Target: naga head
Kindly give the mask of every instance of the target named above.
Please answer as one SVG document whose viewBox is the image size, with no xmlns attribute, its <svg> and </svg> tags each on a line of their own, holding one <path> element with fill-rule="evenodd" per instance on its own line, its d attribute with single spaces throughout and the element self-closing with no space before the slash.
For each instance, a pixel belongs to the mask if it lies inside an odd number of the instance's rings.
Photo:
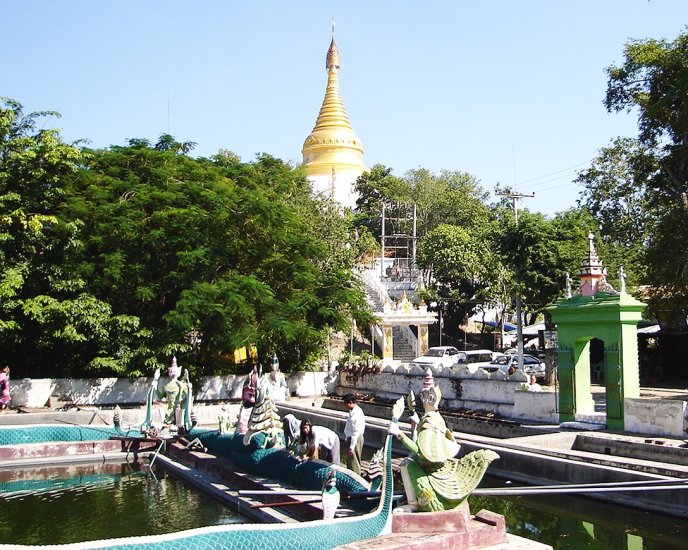
<svg viewBox="0 0 688 550">
<path fill-rule="evenodd" d="M 434 378 L 431 370 L 429 367 L 426 371 L 423 381 L 423 388 L 420 392 L 420 399 L 423 404 L 425 412 L 436 411 L 438 410 L 439 402 L 442 396 L 441 389 L 435 385 Z"/>
<path fill-rule="evenodd" d="M 324 480 L 323 485 L 323 492 L 327 491 L 331 492 L 336 489 L 336 473 L 334 469 L 330 468 L 327 473 Z"/>
<path fill-rule="evenodd" d="M 170 379 L 175 380 L 180 377 L 181 373 L 181 369 L 178 365 L 176 356 L 173 356 L 171 360 L 170 364 L 168 368 L 168 375 Z"/>
</svg>

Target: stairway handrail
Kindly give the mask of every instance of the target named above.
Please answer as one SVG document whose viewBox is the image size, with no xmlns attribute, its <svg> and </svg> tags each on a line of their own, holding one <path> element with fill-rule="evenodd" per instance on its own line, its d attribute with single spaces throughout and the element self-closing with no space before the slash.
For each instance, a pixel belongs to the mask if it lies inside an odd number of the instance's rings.
<svg viewBox="0 0 688 550">
<path fill-rule="evenodd" d="M 385 287 L 375 275 L 374 271 L 367 268 L 363 270 L 362 277 L 365 283 L 376 293 L 379 300 L 382 305 L 387 301 L 391 301 L 388 291 Z"/>
</svg>

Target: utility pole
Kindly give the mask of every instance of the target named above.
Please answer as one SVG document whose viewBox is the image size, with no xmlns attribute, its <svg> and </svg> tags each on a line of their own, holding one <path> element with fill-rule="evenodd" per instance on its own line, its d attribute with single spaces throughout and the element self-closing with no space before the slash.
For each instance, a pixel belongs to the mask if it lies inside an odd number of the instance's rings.
<svg viewBox="0 0 688 550">
<path fill-rule="evenodd" d="M 383 199 L 381 209 L 381 264 L 380 279 L 381 283 L 384 281 L 385 271 L 384 263 L 385 257 L 385 203 Z"/>
<path fill-rule="evenodd" d="M 516 223 L 518 223 L 518 205 L 517 201 L 521 199 L 528 198 L 534 198 L 534 193 L 529 194 L 511 193 L 496 193 L 496 196 L 503 197 L 512 200 L 512 206 L 514 213 Z"/>
<path fill-rule="evenodd" d="M 521 372 L 523 372 L 523 341 L 522 308 L 520 290 L 516 294 L 516 306 L 517 328 L 517 347 L 518 367 Z M 518 205 L 517 201 L 526 198 L 534 198 L 534 193 L 529 194 L 511 193 L 496 193 L 496 195 L 510 199 L 512 202 L 516 224 L 518 224 Z M 517 271 L 517 282 L 520 282 L 520 268 Z"/>
</svg>

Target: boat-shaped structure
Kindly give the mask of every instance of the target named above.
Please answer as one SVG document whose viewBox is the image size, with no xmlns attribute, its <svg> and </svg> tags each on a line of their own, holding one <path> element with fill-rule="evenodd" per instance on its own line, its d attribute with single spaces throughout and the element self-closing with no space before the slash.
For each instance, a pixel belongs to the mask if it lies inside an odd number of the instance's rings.
<svg viewBox="0 0 688 550">
<path fill-rule="evenodd" d="M 206 527 L 159 535 L 102 540 L 49 546 L 41 545 L 0 545 L 0 548 L 58 548 L 68 550 L 86 549 L 131 550 L 153 549 L 160 550 L 203 550 L 210 548 L 243 550 L 247 548 L 265 549 L 277 547 L 281 550 L 324 550 L 363 539 L 376 537 L 389 529 L 388 522 L 391 510 L 393 488 L 391 454 L 391 441 L 389 436 L 384 446 L 383 478 L 380 490 L 381 496 L 374 509 L 361 515 L 298 523 L 272 524 L 236 524 Z M 82 441 L 86 433 L 100 439 L 119 433 L 108 428 L 99 429 L 77 426 L 47 426 L 0 429 L 0 441 L 24 444 L 55 441 Z M 272 464 L 271 460 L 280 463 L 287 453 L 278 449 L 262 449 L 263 453 L 256 455 L 255 450 L 245 453 L 246 465 L 253 459 L 260 469 Z M 205 432 L 196 434 L 212 446 L 213 442 L 217 447 L 239 445 L 239 439 L 232 436 L 220 436 L 215 432 Z M 309 461 L 302 464 L 305 468 L 298 473 L 305 480 L 307 471 L 326 474 L 327 465 L 318 461 Z M 338 471 L 343 483 L 352 483 L 350 491 L 359 489 L 353 473 L 350 481 Z M 310 480 L 310 487 L 319 482 Z M 25 430 L 23 437 L 20 430 Z"/>
</svg>

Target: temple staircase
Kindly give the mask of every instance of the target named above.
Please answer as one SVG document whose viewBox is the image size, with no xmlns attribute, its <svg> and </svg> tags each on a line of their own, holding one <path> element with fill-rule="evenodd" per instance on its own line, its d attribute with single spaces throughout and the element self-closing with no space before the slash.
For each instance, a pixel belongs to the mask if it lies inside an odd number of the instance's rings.
<svg viewBox="0 0 688 550">
<path fill-rule="evenodd" d="M 392 301 L 383 284 L 369 271 L 363 274 L 362 279 L 364 283 L 367 300 L 374 314 L 380 317 L 383 317 L 384 304 L 385 300 Z M 407 338 L 403 329 L 398 326 L 393 326 L 393 359 L 405 363 L 410 363 L 416 356 L 415 347 Z M 379 333 L 376 337 L 376 343 L 381 349 L 382 343 Z"/>
<path fill-rule="evenodd" d="M 409 343 L 400 327 L 396 326 L 393 329 L 393 358 L 402 362 L 403 363 L 410 363 L 417 355 L 413 346 Z"/>
</svg>

